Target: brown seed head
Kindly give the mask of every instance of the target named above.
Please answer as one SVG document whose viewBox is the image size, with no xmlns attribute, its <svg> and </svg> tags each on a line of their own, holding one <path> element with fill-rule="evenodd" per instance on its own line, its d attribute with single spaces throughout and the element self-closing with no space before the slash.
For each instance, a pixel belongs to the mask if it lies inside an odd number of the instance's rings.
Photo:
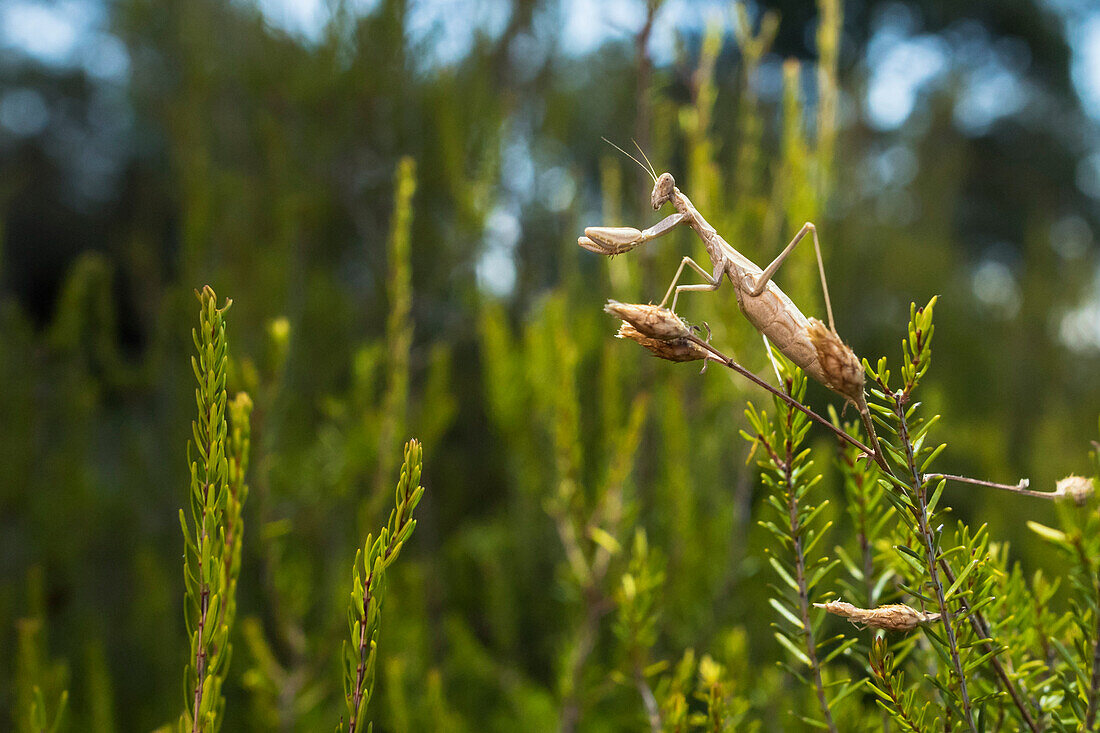
<svg viewBox="0 0 1100 733">
<path fill-rule="evenodd" d="M 819 363 L 826 378 L 826 386 L 852 401 L 858 406 L 864 401 L 864 373 L 861 363 L 850 347 L 843 343 L 837 335 L 818 319 L 810 318 L 809 337 L 817 353 Z"/>
<path fill-rule="evenodd" d="M 913 630 L 922 624 L 931 623 L 940 620 L 940 614 L 922 612 L 903 604 L 890 604 L 871 609 L 862 609 L 845 602 L 835 601 L 821 604 L 815 602 L 814 607 L 823 608 L 828 612 L 846 618 L 858 626 L 868 626 L 879 629 L 908 632 Z"/>
<path fill-rule="evenodd" d="M 1074 475 L 1070 475 L 1060 480 L 1056 483 L 1056 494 L 1073 500 L 1079 506 L 1083 506 L 1094 493 L 1094 484 L 1093 479 Z"/>
<path fill-rule="evenodd" d="M 623 322 L 616 335 L 619 338 L 631 339 L 644 347 L 656 356 L 660 358 L 676 362 L 685 362 L 699 360 L 707 358 L 708 352 L 693 341 L 683 338 L 664 340 L 650 338 L 642 334 L 627 322 Z"/>
<path fill-rule="evenodd" d="M 691 329 L 677 316 L 671 310 L 651 305 L 625 304 L 610 299 L 605 306 L 606 312 L 617 317 L 631 325 L 644 336 L 654 339 L 665 340 L 685 338 L 691 334 Z"/>
</svg>

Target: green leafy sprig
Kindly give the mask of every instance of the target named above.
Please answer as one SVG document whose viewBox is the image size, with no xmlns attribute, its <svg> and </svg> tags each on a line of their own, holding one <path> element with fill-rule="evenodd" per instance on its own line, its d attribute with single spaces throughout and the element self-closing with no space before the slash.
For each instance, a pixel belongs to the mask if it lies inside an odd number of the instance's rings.
<svg viewBox="0 0 1100 733">
<path fill-rule="evenodd" d="M 818 587 L 839 561 L 817 553 L 818 545 L 827 535 L 832 522 L 822 522 L 821 517 L 829 501 L 813 504 L 809 493 L 820 481 L 822 475 L 813 473 L 810 449 L 801 447 L 811 424 L 809 417 L 786 401 L 775 397 L 776 421 L 750 403 L 745 413 L 755 433 L 741 432 L 745 438 L 764 452 L 762 481 L 768 490 L 767 501 L 775 511 L 775 519 L 760 523 L 777 539 L 783 553 L 769 552 L 769 561 L 781 581 L 769 603 L 779 614 L 775 637 L 796 663 L 785 665 L 803 683 L 814 687 L 821 719 L 804 719 L 809 724 L 837 731 L 831 708 L 860 687 L 846 679 L 826 684 L 821 669 L 856 642 L 839 635 L 822 641 L 816 637 L 823 617 L 811 620 L 810 611 Z M 801 404 L 806 390 L 805 374 L 774 353 L 784 394 Z"/>
<path fill-rule="evenodd" d="M 987 703 L 1005 693 L 1012 699 L 1019 722 L 1032 730 L 1039 729 L 1013 675 L 998 658 L 1006 648 L 992 636 L 991 627 L 981 610 L 994 600 L 995 571 L 990 563 L 989 538 L 984 526 L 973 532 L 961 524 L 954 542 L 944 549 L 940 502 L 945 485 L 945 477 L 927 472 L 947 444 L 928 444 L 929 433 L 939 416 L 924 419 L 914 398 L 921 379 L 931 365 L 931 345 L 934 327 L 932 318 L 936 297 L 923 308 L 912 307 L 907 339 L 903 340 L 903 360 L 900 385 L 893 389 L 884 357 L 874 370 L 865 363 L 872 385 L 869 406 L 883 430 L 881 444 L 889 471 L 883 471 L 885 494 L 904 521 L 905 532 L 897 538 L 899 571 L 907 580 L 900 589 L 940 613 L 939 622 L 921 626 L 943 664 L 929 680 L 939 689 L 944 706 L 945 724 L 956 718 L 969 730 L 977 731 L 979 714 Z M 961 562 L 962 570 L 956 572 L 952 562 Z"/>
<path fill-rule="evenodd" d="M 381 618 L 380 613 L 386 587 L 385 571 L 395 560 L 417 524 L 412 515 L 425 490 L 419 483 L 422 469 L 422 448 L 418 440 L 409 440 L 404 447 L 404 460 L 395 494 L 395 507 L 376 538 L 369 534 L 363 548 L 357 551 L 353 567 L 353 582 L 348 610 L 348 620 L 351 640 L 344 642 L 343 654 L 344 676 L 344 692 L 349 714 L 347 730 L 351 733 L 363 730 L 363 721 L 374 687 L 377 660 L 376 651 Z M 342 720 L 336 729 L 342 731 L 344 727 Z"/>
<path fill-rule="evenodd" d="M 1054 684 L 1043 707 L 1051 712 L 1053 726 L 1059 730 L 1095 730 L 1100 716 L 1100 504 L 1094 491 L 1100 484 L 1100 443 L 1094 442 L 1090 455 L 1094 468 L 1094 478 L 1074 476 L 1061 480 L 1059 488 L 1071 483 L 1081 488 L 1077 491 L 1068 493 L 1066 499 L 1057 503 L 1060 530 L 1031 521 L 1027 523 L 1031 530 L 1058 548 L 1068 563 L 1067 576 L 1070 588 L 1071 622 L 1075 632 L 1067 637 L 1049 639 L 1049 643 L 1055 653 L 1051 660 L 1061 684 Z"/>
<path fill-rule="evenodd" d="M 190 640 L 189 662 L 186 672 L 186 708 L 179 721 L 180 731 L 216 731 L 220 725 L 225 704 L 221 691 L 230 659 L 229 632 L 235 608 L 236 575 L 239 571 L 242 530 L 240 510 L 248 490 L 243 482 L 248 450 L 247 395 L 234 403 L 234 416 L 244 423 L 235 425 L 232 441 L 228 435 L 226 383 L 227 351 L 225 315 L 232 301 L 218 309 L 216 294 L 208 285 L 196 294 L 200 302 L 200 327 L 192 332 L 197 355 L 192 358 L 192 366 L 198 385 L 195 392 L 199 418 L 192 423 L 193 439 L 187 447 L 190 470 L 190 522 L 181 508 L 180 521 L 185 540 L 185 620 Z"/>
</svg>

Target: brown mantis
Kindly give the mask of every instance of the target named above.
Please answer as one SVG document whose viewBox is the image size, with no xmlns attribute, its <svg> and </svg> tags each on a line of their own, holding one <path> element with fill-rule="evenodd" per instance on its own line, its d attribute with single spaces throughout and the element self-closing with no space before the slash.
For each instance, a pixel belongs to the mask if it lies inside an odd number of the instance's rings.
<svg viewBox="0 0 1100 733">
<path fill-rule="evenodd" d="M 893 475 L 879 445 L 864 391 L 864 371 L 860 361 L 836 331 L 816 226 L 808 221 L 766 269 L 758 266 L 723 239 L 676 186 L 672 174 L 665 172 L 658 176 L 643 150 L 639 149 L 648 167 L 621 148 L 606 141 L 647 171 L 654 182 L 650 201 L 655 211 L 670 201 L 677 211 L 644 231 L 631 227 L 587 227 L 577 244 L 590 251 L 608 256 L 620 254 L 686 225 L 702 239 L 713 267 L 710 272 L 690 257 L 684 257 L 659 306 L 626 306 L 609 302 L 608 311 L 621 316 L 634 310 L 632 327 L 643 326 L 642 321 L 676 323 L 673 329 L 685 327 L 674 312 L 680 292 L 718 290 L 724 277 L 729 279 L 735 290 L 739 308 L 751 324 L 787 358 L 814 379 L 856 406 L 871 444 L 867 447 L 812 411 L 774 389 L 693 334 L 666 340 L 669 336 L 635 332 L 630 336 L 667 360 L 682 361 L 707 358 L 722 362 L 833 430 L 840 437 L 859 447 L 888 474 Z M 805 315 L 772 279 L 781 265 L 808 233 L 813 241 L 829 324 Z M 1029 491 L 1027 478 L 1011 485 L 946 474 L 928 474 L 933 477 L 995 488 L 1040 498 L 1057 499 L 1062 493 Z M 679 285 L 686 266 L 703 276 L 706 283 Z M 671 310 L 663 310 L 671 296 Z"/>
<path fill-rule="evenodd" d="M 689 226 L 704 242 L 712 267 L 709 271 L 689 257 L 684 257 L 659 307 L 672 298 L 671 311 L 675 312 L 676 303 L 680 292 L 717 290 L 727 277 L 734 288 L 740 309 L 750 323 L 786 357 L 814 379 L 852 402 L 859 411 L 874 448 L 876 459 L 880 459 L 864 391 L 864 377 L 861 362 L 836 332 L 817 231 L 812 223 L 807 222 L 790 242 L 766 268 L 761 268 L 729 244 L 702 216 L 684 193 L 677 188 L 673 176 L 666 172 L 658 176 L 650 163 L 648 168 L 635 158 L 619 148 L 648 172 L 654 181 L 650 203 L 656 211 L 670 201 L 677 211 L 644 231 L 629 227 L 587 227 L 577 244 L 590 251 L 610 256 L 623 253 L 672 231 L 679 226 Z M 827 328 L 820 320 L 806 317 L 772 279 L 785 260 L 809 233 L 814 244 L 829 324 Z M 678 284 L 686 266 L 703 276 L 706 282 L 699 284 Z"/>
</svg>

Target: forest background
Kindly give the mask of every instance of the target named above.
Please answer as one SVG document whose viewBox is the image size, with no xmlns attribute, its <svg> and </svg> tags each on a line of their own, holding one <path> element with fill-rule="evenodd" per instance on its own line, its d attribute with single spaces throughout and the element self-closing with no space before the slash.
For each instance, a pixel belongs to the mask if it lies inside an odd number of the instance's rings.
<svg viewBox="0 0 1100 733">
<path fill-rule="evenodd" d="M 8 0 L 0 10 L 0 721 L 20 720 L 32 678 L 54 698 L 68 688 L 73 730 L 150 730 L 179 716 L 186 651 L 178 510 L 187 504 L 195 289 L 207 284 L 228 298 L 229 389 L 252 395 L 252 453 L 233 655 L 226 683 L 226 730 L 323 729 L 343 715 L 339 660 L 352 560 L 367 534 L 384 523 L 406 438 L 423 441 L 425 492 L 418 530 L 390 572 L 371 718 L 383 730 L 523 730 L 635 728 L 645 723 L 615 621 L 618 581 L 639 527 L 665 568 L 645 655 L 676 664 L 687 649 L 739 659 L 752 719 L 787 721 L 794 682 L 774 665 L 784 652 L 771 633 L 763 490 L 742 438 L 744 401 L 767 402 L 756 388 L 717 369 L 676 368 L 617 340 L 603 300 L 659 301 L 680 257 L 702 249 L 684 233 L 608 262 L 575 246 L 585 225 L 651 225 L 648 176 L 600 139 L 640 146 L 738 249 L 765 265 L 807 219 L 819 226 L 839 331 L 860 356 L 897 355 L 910 306 L 938 295 L 936 357 L 922 394 L 949 446 L 940 470 L 1047 488 L 1067 473 L 1087 473 L 1100 399 L 1100 12 L 1087 0 L 853 2 L 749 4 L 548 1 L 259 3 L 200 0 Z M 1057 568 L 1056 556 L 1026 530 L 1026 519 L 1053 522 L 1049 504 L 975 487 L 947 488 L 958 516 L 988 529 L 1028 571 Z M 771 373 L 761 344 L 725 290 L 682 297 L 680 310 L 762 376 Z M 585 537 L 585 552 L 613 556 L 601 581 L 586 586 L 571 569 L 564 527 L 590 528 L 609 494 L 623 505 L 618 515 Z M 810 315 L 825 313 L 809 248 L 786 264 L 778 281 Z M 833 439 L 811 432 L 824 497 L 841 495 Z M 824 411 L 835 396 L 811 385 L 808 402 Z"/>
</svg>

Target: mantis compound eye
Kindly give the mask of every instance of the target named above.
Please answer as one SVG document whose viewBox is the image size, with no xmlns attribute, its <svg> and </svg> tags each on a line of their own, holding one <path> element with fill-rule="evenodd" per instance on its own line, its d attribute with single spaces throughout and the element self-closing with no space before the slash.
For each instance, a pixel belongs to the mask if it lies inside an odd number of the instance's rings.
<svg viewBox="0 0 1100 733">
<path fill-rule="evenodd" d="M 672 175 L 666 172 L 661 174 L 657 179 L 652 192 L 651 199 L 651 203 L 654 210 L 658 209 L 671 198 L 673 190 L 675 187 L 675 181 Z"/>
</svg>

